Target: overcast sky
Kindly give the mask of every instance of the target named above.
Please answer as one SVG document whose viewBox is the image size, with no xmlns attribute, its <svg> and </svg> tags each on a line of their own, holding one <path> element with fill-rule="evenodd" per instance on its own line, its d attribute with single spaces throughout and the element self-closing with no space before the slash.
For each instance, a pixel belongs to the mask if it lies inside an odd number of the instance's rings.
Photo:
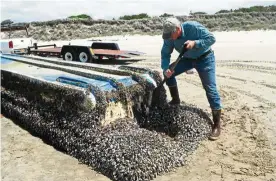
<svg viewBox="0 0 276 181">
<path fill-rule="evenodd" d="M 1 0 L 1 20 L 10 19 L 16 22 L 20 22 L 41 21 L 66 18 L 71 15 L 83 14 L 87 14 L 96 19 L 108 19 L 117 18 L 123 15 L 128 15 L 142 13 L 146 13 L 152 16 L 155 15 L 160 15 L 166 12 L 175 15 L 186 15 L 191 11 L 203 11 L 209 13 L 214 13 L 222 9 L 235 9 L 241 7 L 247 7 L 255 5 L 276 5 L 276 0 Z"/>
</svg>

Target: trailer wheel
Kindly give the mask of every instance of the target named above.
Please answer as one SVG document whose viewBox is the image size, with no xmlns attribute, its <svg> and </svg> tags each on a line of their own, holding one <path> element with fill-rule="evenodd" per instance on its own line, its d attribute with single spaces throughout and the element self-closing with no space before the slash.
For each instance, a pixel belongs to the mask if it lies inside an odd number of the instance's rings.
<svg viewBox="0 0 276 181">
<path fill-rule="evenodd" d="M 66 61 L 73 61 L 74 59 L 74 54 L 73 53 L 68 51 L 68 52 L 65 53 L 63 59 Z"/>
<path fill-rule="evenodd" d="M 89 61 L 89 55 L 85 52 L 80 52 L 79 57 L 79 61 L 85 63 Z"/>
</svg>

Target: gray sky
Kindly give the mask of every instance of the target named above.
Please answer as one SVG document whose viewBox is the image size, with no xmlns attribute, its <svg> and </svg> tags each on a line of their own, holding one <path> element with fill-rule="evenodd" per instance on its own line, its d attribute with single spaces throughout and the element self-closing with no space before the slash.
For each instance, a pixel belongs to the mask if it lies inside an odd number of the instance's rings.
<svg viewBox="0 0 276 181">
<path fill-rule="evenodd" d="M 187 15 L 192 10 L 193 12 L 198 11 L 203 11 L 209 13 L 214 13 L 222 9 L 235 9 L 241 7 L 246 7 L 256 5 L 276 5 L 276 0 L 172 0 L 100 0 L 1 0 L 1 20 L 10 19 L 16 22 L 42 21 L 47 20 L 60 19 L 65 18 L 71 15 L 83 14 L 87 14 L 96 19 L 112 19 L 113 17 L 117 18 L 123 15 L 128 15 L 142 13 L 146 13 L 152 16 L 156 15 L 160 15 L 166 12 L 175 15 Z"/>
</svg>

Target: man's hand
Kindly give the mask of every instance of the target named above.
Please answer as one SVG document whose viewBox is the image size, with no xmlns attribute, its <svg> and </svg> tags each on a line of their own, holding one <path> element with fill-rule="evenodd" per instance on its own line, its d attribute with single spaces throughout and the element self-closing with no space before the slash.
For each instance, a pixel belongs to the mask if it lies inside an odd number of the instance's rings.
<svg viewBox="0 0 276 181">
<path fill-rule="evenodd" d="M 185 42 L 184 45 L 186 45 L 186 48 L 189 49 L 193 49 L 195 45 L 195 41 L 194 41 L 189 40 Z"/>
<path fill-rule="evenodd" d="M 169 70 L 171 69 L 167 69 L 164 73 L 167 78 L 170 78 L 174 72 L 174 71 Z"/>
</svg>

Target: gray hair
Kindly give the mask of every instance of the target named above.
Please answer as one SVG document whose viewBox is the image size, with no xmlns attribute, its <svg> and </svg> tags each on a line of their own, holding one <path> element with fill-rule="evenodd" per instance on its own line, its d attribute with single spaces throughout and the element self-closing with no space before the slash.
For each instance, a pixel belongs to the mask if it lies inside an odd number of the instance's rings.
<svg viewBox="0 0 276 181">
<path fill-rule="evenodd" d="M 163 26 L 163 39 L 167 39 L 170 38 L 172 33 L 176 31 L 177 27 L 180 26 L 180 22 L 177 18 L 171 17 L 172 18 L 168 18 L 164 21 Z"/>
</svg>

